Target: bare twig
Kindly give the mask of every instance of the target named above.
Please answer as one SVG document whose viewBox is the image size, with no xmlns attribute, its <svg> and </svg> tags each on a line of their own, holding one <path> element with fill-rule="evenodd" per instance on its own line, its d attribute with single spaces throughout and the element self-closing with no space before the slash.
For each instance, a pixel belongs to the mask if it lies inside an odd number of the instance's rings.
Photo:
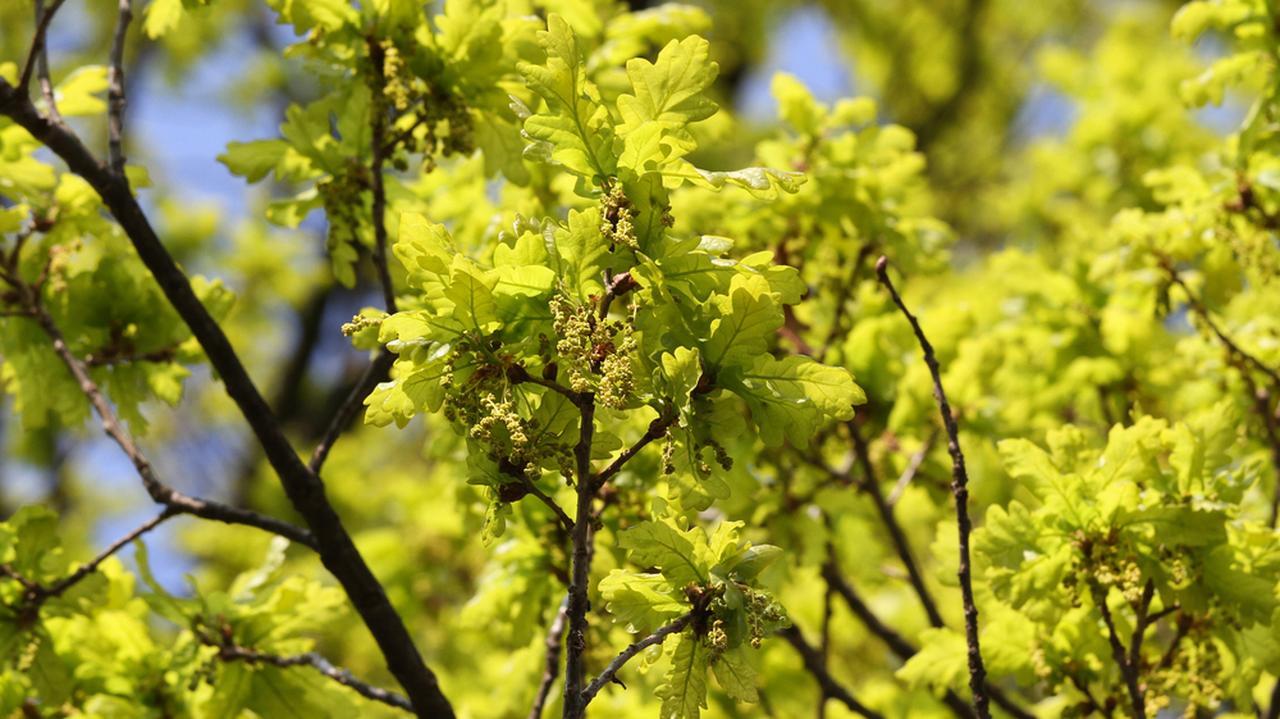
<svg viewBox="0 0 1280 719">
<path fill-rule="evenodd" d="M 611 682 L 616 680 L 616 675 L 626 662 L 648 647 L 664 642 L 670 635 L 680 633 L 694 618 L 696 612 L 690 611 L 656 630 L 651 634 L 633 643 L 620 652 L 607 666 L 604 671 L 593 680 L 582 693 L 582 705 L 584 709 L 604 686 Z"/>
<path fill-rule="evenodd" d="M 101 563 L 127 545 L 158 526 L 170 518 L 182 513 L 179 509 L 167 505 L 159 514 L 128 533 L 111 544 L 90 561 L 82 565 L 73 573 L 49 586 L 47 594 L 55 596 L 60 594 L 95 571 Z"/>
<path fill-rule="evenodd" d="M 567 616 L 568 596 L 560 604 L 554 619 L 549 629 L 545 645 L 546 649 L 543 674 L 535 700 L 529 715 L 529 719 L 540 719 L 554 683 L 559 673 L 559 665 L 563 647 L 563 639 Z"/>
<path fill-rule="evenodd" d="M 882 715 L 859 702 L 851 693 L 837 682 L 822 664 L 819 652 L 806 641 L 800 631 L 794 625 L 781 631 L 781 636 L 789 642 L 800 655 L 805 667 L 815 678 L 824 697 L 840 701 L 851 711 L 868 719 L 883 719 Z"/>
<path fill-rule="evenodd" d="M 11 567 L 0 565 L 0 576 L 6 576 L 18 582 L 24 589 L 20 611 L 34 616 L 42 604 L 49 599 L 59 596 L 94 572 L 108 558 L 130 543 L 172 517 L 183 512 L 173 507 L 166 507 L 159 514 L 128 533 L 107 547 L 91 560 L 80 566 L 73 572 L 50 585 L 42 585 L 32 581 L 13 571 Z"/>
<path fill-rule="evenodd" d="M 372 391 L 375 386 L 386 378 L 396 356 L 387 350 L 383 350 L 374 358 L 329 422 L 324 435 L 313 451 L 308 466 L 311 471 L 318 475 L 333 446 L 339 438 L 350 426 L 364 399 Z"/>
<path fill-rule="evenodd" d="M 593 481 L 597 489 L 619 472 L 623 466 L 641 451 L 645 447 L 652 442 L 663 437 L 670 426 L 676 421 L 676 416 L 660 417 L 651 422 L 646 432 L 639 440 L 619 454 L 613 461 L 597 474 Z"/>
<path fill-rule="evenodd" d="M 1167 258 L 1161 257 L 1159 261 L 1172 283 L 1176 284 L 1186 295 L 1191 309 L 1229 351 L 1257 369 L 1269 378 L 1273 386 L 1280 388 L 1280 372 L 1270 367 L 1253 355 L 1245 351 L 1228 336 L 1217 324 L 1212 318 L 1206 307 L 1200 299 L 1188 286 L 1172 264 Z"/>
<path fill-rule="evenodd" d="M 31 47 L 24 63 L 17 87 L 18 91 L 25 94 L 28 88 L 33 71 L 38 61 L 45 48 L 48 28 L 55 14 L 66 0 L 54 0 L 42 14 L 38 17 Z"/>
<path fill-rule="evenodd" d="M 604 284 L 604 294 L 600 301 L 598 315 L 601 320 L 607 318 L 613 300 L 618 297 L 638 287 L 638 283 L 628 271 L 610 277 L 606 276 Z"/>
<path fill-rule="evenodd" d="M 1192 311 L 1220 342 L 1226 350 L 1229 364 L 1236 368 L 1247 388 L 1256 413 L 1262 421 L 1270 451 L 1275 480 L 1270 511 L 1270 526 L 1275 528 L 1280 520 L 1280 421 L 1270 407 L 1271 392 L 1280 392 L 1280 373 L 1268 366 L 1256 357 L 1245 351 L 1228 336 L 1213 320 L 1207 308 L 1198 296 L 1194 294 L 1168 258 L 1160 257 L 1159 262 L 1172 283 L 1177 285 L 1184 293 Z M 1270 391 L 1258 386 L 1246 365 L 1251 366 L 1270 379 Z"/>
<path fill-rule="evenodd" d="M 99 388 L 89 375 L 85 364 L 71 352 L 60 331 L 42 304 L 34 288 L 25 284 L 19 283 L 12 286 L 21 298 L 26 309 L 50 339 L 55 353 L 68 369 L 99 416 L 103 429 L 127 455 L 141 478 L 145 489 L 154 501 L 173 510 L 231 524 L 241 524 L 255 527 L 278 534 L 305 546 L 315 548 L 315 540 L 308 532 L 286 522 L 254 512 L 186 495 L 159 480 L 149 462 L 118 418 Z"/>
<path fill-rule="evenodd" d="M 928 454 L 932 449 L 939 434 L 935 429 L 926 439 L 921 448 L 910 457 L 907 465 L 887 498 L 887 502 L 890 507 L 894 506 L 918 472 Z"/>
<path fill-rule="evenodd" d="M 47 106 L 47 112 L 51 120 L 56 123 L 62 123 L 62 118 L 57 108 L 55 93 L 52 81 L 48 59 L 47 45 L 42 42 L 36 56 L 36 76 L 40 86 L 40 90 Z M 34 5 L 36 22 L 39 23 L 45 15 L 45 9 L 44 0 L 35 0 Z"/>
<path fill-rule="evenodd" d="M 396 693 L 357 679 L 347 670 L 336 667 L 321 655 L 311 652 L 295 655 L 276 655 L 257 651 L 243 647 L 221 645 L 219 649 L 218 658 L 224 661 L 240 661 L 251 664 L 267 664 L 283 668 L 306 666 L 314 669 L 326 677 L 355 691 L 366 698 L 410 712 L 414 710 L 409 700 Z"/>
<path fill-rule="evenodd" d="M 862 487 L 872 500 L 877 512 L 889 534 L 895 550 L 907 571 L 909 580 L 923 607 L 933 627 L 943 627 L 944 623 L 936 604 L 925 583 L 923 574 L 914 558 L 908 539 L 891 506 L 884 496 L 879 484 L 879 479 L 870 458 L 870 450 L 857 424 L 852 420 L 846 423 L 855 452 L 855 456 L 863 474 Z"/>
<path fill-rule="evenodd" d="M 881 283 L 890 294 L 895 304 L 910 323 L 932 377 L 935 396 L 948 437 L 948 450 L 952 460 L 953 470 L 952 492 L 954 496 L 959 538 L 959 562 L 958 575 L 964 608 L 966 641 L 968 648 L 968 664 L 974 708 L 980 719 L 990 719 L 989 700 L 986 689 L 986 671 L 980 648 L 978 626 L 978 610 L 974 599 L 971 576 L 969 540 L 972 527 L 968 511 L 968 476 L 959 442 L 957 425 L 942 384 L 939 366 L 933 350 L 915 316 L 908 310 L 887 274 L 888 259 L 881 255 L 876 264 L 877 274 Z"/>
<path fill-rule="evenodd" d="M 823 566 L 823 574 L 832 590 L 842 598 L 852 613 L 900 659 L 906 661 L 917 653 L 918 649 L 895 630 L 885 624 L 874 613 L 832 561 Z M 1035 719 L 1032 714 L 1020 706 L 997 686 L 987 683 L 987 690 L 992 702 L 1017 719 Z M 956 716 L 966 718 L 974 716 L 972 708 L 953 691 L 947 690 L 943 697 L 944 702 Z"/>
<path fill-rule="evenodd" d="M 132 0 L 118 0 L 118 18 L 110 53 L 109 87 L 108 92 L 108 153 L 110 170 L 120 178 L 124 178 L 125 160 L 123 149 L 123 118 L 126 101 L 123 57 L 128 28 L 132 20 Z"/>
</svg>

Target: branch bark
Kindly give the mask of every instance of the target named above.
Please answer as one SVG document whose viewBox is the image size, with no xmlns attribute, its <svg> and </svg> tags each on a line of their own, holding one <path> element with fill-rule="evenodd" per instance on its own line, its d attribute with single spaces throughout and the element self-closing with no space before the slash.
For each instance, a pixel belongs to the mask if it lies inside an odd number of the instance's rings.
<svg viewBox="0 0 1280 719">
<path fill-rule="evenodd" d="M 126 182 L 97 161 L 75 134 L 41 116 L 24 93 L 0 78 L 0 113 L 10 117 L 45 145 L 94 188 L 115 217 L 175 310 L 191 329 L 232 398 L 248 422 L 281 481 L 285 493 L 312 530 L 323 563 L 343 587 L 382 651 L 390 670 L 404 688 L 419 716 L 452 718 L 454 714 L 435 677 L 421 657 L 403 621 L 387 597 L 386 592 L 365 561 L 327 497 L 322 482 L 298 457 L 223 331 L 196 296 L 188 280 L 160 240 Z"/>
<path fill-rule="evenodd" d="M 591 517 L 596 483 L 591 466 L 591 448 L 594 432 L 594 395 L 586 394 L 579 405 L 581 420 L 579 439 L 574 451 L 577 469 L 577 503 L 572 534 L 572 565 L 567 612 L 569 628 L 566 661 L 563 719 L 579 719 L 584 715 L 585 705 L 582 694 L 585 678 L 583 655 L 586 647 L 587 615 L 589 608 L 588 590 L 592 544 Z"/>
<path fill-rule="evenodd" d="M 907 308 L 887 274 L 888 259 L 882 255 L 875 264 L 879 280 L 890 294 L 894 303 L 910 323 L 932 377 L 935 396 L 948 438 L 948 451 L 952 459 L 953 471 L 952 493 L 954 497 L 959 537 L 959 562 L 958 575 L 964 608 L 966 642 L 968 647 L 968 664 L 974 709 L 980 719 L 990 719 L 989 700 L 986 689 L 986 672 L 980 649 L 978 626 L 978 612 L 972 588 L 969 541 L 972 527 L 968 511 L 968 477 L 963 454 L 959 444 L 958 427 L 942 385 L 939 366 L 932 347 L 921 328 L 917 319 Z"/>
</svg>

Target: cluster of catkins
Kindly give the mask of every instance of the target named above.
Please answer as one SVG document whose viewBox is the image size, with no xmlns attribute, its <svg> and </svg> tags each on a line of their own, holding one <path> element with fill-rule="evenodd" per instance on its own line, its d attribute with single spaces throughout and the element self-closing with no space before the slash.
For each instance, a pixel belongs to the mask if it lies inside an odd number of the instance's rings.
<svg viewBox="0 0 1280 719">
<path fill-rule="evenodd" d="M 637 349 L 637 340 L 631 322 L 597 318 L 590 306 L 578 305 L 562 297 L 556 297 L 551 304 L 554 331 L 557 337 L 556 352 L 564 363 L 569 386 L 574 392 L 594 392 L 596 400 L 604 406 L 614 409 L 624 409 L 635 391 L 635 379 L 632 358 Z"/>
</svg>

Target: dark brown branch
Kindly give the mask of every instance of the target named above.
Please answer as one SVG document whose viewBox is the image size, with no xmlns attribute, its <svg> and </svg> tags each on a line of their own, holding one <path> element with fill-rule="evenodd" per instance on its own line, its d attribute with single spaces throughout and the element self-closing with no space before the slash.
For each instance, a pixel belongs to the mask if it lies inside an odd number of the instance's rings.
<svg viewBox="0 0 1280 719">
<path fill-rule="evenodd" d="M 514 383 L 519 384 L 527 383 L 544 387 L 561 395 L 575 405 L 581 405 L 584 395 L 573 390 L 552 380 L 532 375 L 520 365 L 514 364 L 507 368 L 506 373 L 509 380 Z"/>
<path fill-rule="evenodd" d="M 219 325 L 196 296 L 188 280 L 160 240 L 126 182 L 103 167 L 72 132 L 42 117 L 24 94 L 0 78 L 0 113 L 13 119 L 67 163 L 71 171 L 85 179 L 103 199 L 170 302 L 197 339 L 230 396 L 248 422 L 275 471 L 289 499 L 311 528 L 324 565 L 337 579 L 378 644 L 391 672 L 405 689 L 419 716 L 453 718 L 454 714 L 433 673 L 427 668 L 405 625 L 325 495 L 324 486 L 299 458 Z"/>
<path fill-rule="evenodd" d="M 395 359 L 395 355 L 384 349 L 374 359 L 367 368 L 330 421 L 323 437 L 314 450 L 310 459 L 308 467 L 314 474 L 319 475 L 324 462 L 336 441 L 349 427 L 362 406 L 364 398 L 368 396 L 375 386 L 386 378 Z"/>
<path fill-rule="evenodd" d="M 62 123 L 62 118 L 57 108 L 55 93 L 51 77 L 47 48 L 46 44 L 42 42 L 39 50 L 36 54 L 36 76 L 40 86 L 40 90 L 47 106 L 47 111 L 50 119 L 56 123 Z M 45 14 L 44 0 L 35 0 L 34 5 L 36 23 L 40 22 Z"/>
<path fill-rule="evenodd" d="M 780 631 L 780 635 L 790 643 L 800 655 L 805 667 L 814 677 L 818 684 L 823 697 L 840 701 L 851 711 L 868 719 L 883 719 L 882 715 L 859 702 L 852 694 L 837 682 L 822 664 L 819 652 L 807 642 L 795 625 Z"/>
<path fill-rule="evenodd" d="M 31 47 L 23 66 L 18 85 L 17 90 L 25 95 L 29 87 L 31 76 L 40 56 L 44 53 L 48 28 L 55 14 L 66 0 L 54 0 L 43 13 L 38 17 Z"/>
<path fill-rule="evenodd" d="M 559 665 L 563 647 L 563 639 L 567 616 L 568 596 L 560 604 L 554 619 L 549 629 L 545 644 L 546 650 L 543 675 L 532 707 L 528 719 L 540 719 L 554 683 L 559 673 Z"/>
<path fill-rule="evenodd" d="M 651 422 L 645 434 L 632 445 L 624 450 L 607 466 L 594 477 L 594 484 L 597 489 L 620 471 L 626 463 L 634 457 L 650 443 L 665 436 L 667 430 L 676 420 L 675 416 L 659 417 Z"/>
<path fill-rule="evenodd" d="M 125 535 L 107 547 L 91 560 L 77 568 L 74 572 L 49 585 L 41 585 L 26 578 L 14 571 L 8 565 L 0 565 L 0 576 L 6 576 L 19 583 L 24 589 L 19 610 L 20 614 L 34 616 L 42 604 L 49 599 L 59 596 L 94 572 L 105 560 L 136 539 L 155 528 L 168 519 L 182 513 L 173 507 L 166 507 L 162 512 Z"/>
<path fill-rule="evenodd" d="M 110 53 L 108 101 L 108 153 L 110 170 L 124 183 L 125 158 L 123 150 L 123 119 L 126 102 L 123 57 L 128 28 L 133 18 L 132 7 L 132 0 L 118 0 L 118 17 Z"/>
<path fill-rule="evenodd" d="M 593 680 L 582 693 L 582 707 L 585 708 L 602 688 L 609 683 L 616 680 L 616 674 L 629 660 L 648 647 L 664 642 L 670 635 L 680 633 L 694 619 L 695 611 L 690 611 L 656 630 L 651 634 L 631 644 L 619 653 L 607 666 L 604 671 Z"/>
<path fill-rule="evenodd" d="M 182 513 L 177 508 L 166 506 L 158 515 L 139 526 L 111 544 L 90 561 L 80 566 L 76 571 L 51 585 L 47 588 L 46 593 L 51 596 L 57 596 L 95 571 L 101 563 L 127 545 L 158 526 L 170 518 Z"/>
<path fill-rule="evenodd" d="M 948 438 L 948 451 L 952 459 L 953 471 L 952 493 L 954 497 L 959 539 L 959 567 L 957 572 L 962 594 L 971 689 L 975 711 L 980 719 L 990 719 L 989 700 L 986 690 L 986 669 L 981 655 L 978 627 L 978 611 L 973 593 L 971 574 L 969 541 L 972 527 L 968 511 L 968 476 L 959 442 L 957 425 L 942 384 L 939 366 L 933 350 L 915 316 L 908 310 L 887 274 L 888 259 L 882 255 L 876 263 L 877 277 L 890 294 L 893 301 L 911 325 L 932 378 L 935 396 Z"/>
<path fill-rule="evenodd" d="M 587 615 L 589 608 L 588 590 L 592 543 L 591 518 L 596 482 L 592 480 L 591 449 L 594 433 L 594 395 L 587 394 L 579 406 L 581 414 L 579 440 L 575 448 L 577 483 L 577 503 L 572 538 L 572 555 L 571 582 L 568 594 L 567 616 L 569 625 L 565 672 L 564 719 L 580 719 L 584 716 L 585 706 L 582 694 L 585 678 L 583 655 L 586 647 Z"/>
<path fill-rule="evenodd" d="M 877 474 L 871 461 L 869 447 L 855 422 L 851 421 L 846 423 L 855 452 L 855 456 L 863 474 L 862 487 L 870 497 L 882 522 L 889 534 L 896 552 L 908 573 L 909 580 L 933 627 L 944 627 L 944 622 L 934 600 L 925 583 L 924 576 L 915 560 L 907 537 L 892 508 L 883 495 Z"/>
<path fill-rule="evenodd" d="M 1145 698 L 1140 685 L 1137 666 L 1130 663 L 1126 649 L 1121 641 L 1106 600 L 1106 590 L 1095 583 L 1091 583 L 1092 594 L 1108 632 L 1108 641 L 1115 661 L 1123 677 L 1129 696 L 1136 717 L 1145 717 Z"/>
<path fill-rule="evenodd" d="M 548 495 L 531 480 L 527 477 L 523 477 L 524 482 L 529 494 L 540 500 L 545 505 L 554 513 L 564 529 L 572 535 L 575 522 L 553 498 Z"/>
<path fill-rule="evenodd" d="M 409 700 L 398 694 L 357 679 L 347 670 L 336 667 L 319 654 L 312 652 L 296 655 L 273 655 L 238 646 L 224 646 L 219 647 L 218 659 L 225 661 L 240 661 L 251 664 L 267 664 L 283 668 L 306 666 L 314 669 L 326 677 L 355 691 L 366 698 L 409 712 L 415 711 Z"/>
</svg>

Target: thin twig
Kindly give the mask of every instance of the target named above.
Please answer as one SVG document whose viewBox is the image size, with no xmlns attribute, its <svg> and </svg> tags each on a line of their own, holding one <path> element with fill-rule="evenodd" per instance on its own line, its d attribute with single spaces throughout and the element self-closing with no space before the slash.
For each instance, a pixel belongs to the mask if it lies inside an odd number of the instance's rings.
<svg viewBox="0 0 1280 719">
<path fill-rule="evenodd" d="M 923 573 L 916 562 L 907 537 L 892 508 L 884 496 L 879 483 L 879 479 L 870 458 L 870 449 L 855 421 L 846 422 L 855 453 L 855 457 L 863 473 L 863 481 L 861 485 L 871 499 L 881 520 L 889 534 L 896 552 L 908 573 L 909 580 L 933 627 L 944 627 L 944 622 L 934 600 L 925 583 Z"/>
<path fill-rule="evenodd" d="M 667 430 L 677 419 L 673 416 L 668 417 L 659 417 L 651 422 L 645 434 L 637 441 L 622 452 L 608 465 L 595 476 L 594 483 L 597 489 L 619 472 L 625 464 L 638 454 L 642 449 L 652 442 L 665 436 Z"/>
<path fill-rule="evenodd" d="M 887 274 L 888 259 L 881 255 L 876 264 L 877 274 L 881 283 L 889 292 L 893 301 L 909 322 L 920 346 L 932 378 L 935 396 L 948 438 L 948 450 L 952 460 L 953 470 L 952 492 L 954 497 L 959 538 L 959 566 L 957 574 L 961 588 L 964 611 L 970 685 L 974 707 L 979 719 L 990 719 L 989 700 L 986 690 L 986 671 L 980 648 L 978 626 L 978 611 L 973 593 L 970 562 L 970 544 L 971 523 L 968 511 L 968 477 L 963 454 L 959 445 L 958 428 L 943 387 L 938 363 L 933 350 L 916 318 L 907 308 Z"/>
<path fill-rule="evenodd" d="M 334 444 L 350 425 L 363 402 L 375 386 L 386 378 L 395 359 L 395 355 L 383 349 L 366 369 L 331 419 L 321 440 L 314 449 L 308 465 L 309 469 L 318 476 Z"/>
<path fill-rule="evenodd" d="M 101 563 L 127 545 L 158 526 L 170 518 L 182 513 L 177 508 L 166 506 L 159 514 L 136 528 L 114 542 L 88 562 L 82 565 L 73 573 L 49 586 L 45 592 L 53 597 L 60 594 L 95 571 Z"/>
<path fill-rule="evenodd" d="M 1273 385 L 1280 388 L 1280 372 L 1270 367 L 1251 354 L 1245 351 L 1228 336 L 1213 320 L 1205 305 L 1191 290 L 1169 260 L 1162 257 L 1160 262 L 1171 282 L 1180 287 L 1188 298 L 1188 303 L 1193 311 L 1228 350 L 1253 366 L 1268 377 Z"/>
<path fill-rule="evenodd" d="M 582 706 L 583 710 L 606 684 L 616 680 L 616 674 L 630 659 L 648 647 L 664 642 L 670 635 L 680 633 L 694 618 L 696 612 L 690 611 L 656 630 L 651 634 L 633 643 L 620 652 L 606 667 L 604 671 L 593 680 L 582 693 Z"/>
<path fill-rule="evenodd" d="M 48 59 L 47 45 L 42 42 L 39 50 L 36 54 L 36 76 L 40 86 L 40 90 L 47 106 L 47 114 L 54 123 L 62 123 L 63 120 L 57 108 L 55 93 L 52 81 Z M 44 16 L 44 0 L 35 0 L 34 5 L 36 22 L 39 23 Z"/>
<path fill-rule="evenodd" d="M 109 85 L 108 94 L 108 153 L 110 170 L 118 177 L 124 178 L 125 158 L 123 150 L 123 118 L 126 101 L 123 57 L 128 28 L 133 18 L 132 7 L 132 0 L 118 0 L 118 17 L 110 53 Z"/>
<path fill-rule="evenodd" d="M 629 272 L 623 272 L 611 277 L 606 276 L 604 284 L 604 294 L 600 301 L 598 315 L 601 320 L 607 318 L 613 299 L 629 292 L 639 286 L 637 282 Z"/>
<path fill-rule="evenodd" d="M 559 673 L 559 665 L 563 647 L 563 639 L 567 617 L 568 595 L 561 602 L 549 630 L 545 645 L 546 649 L 543 674 L 535 700 L 529 715 L 529 719 L 540 719 L 554 683 Z"/>
<path fill-rule="evenodd" d="M 939 434 L 935 428 L 926 439 L 921 448 L 910 457 L 906 466 L 886 500 L 890 507 L 894 507 L 918 472 L 928 454 L 932 449 Z"/>
<path fill-rule="evenodd" d="M 25 284 L 12 285 L 22 299 L 26 308 L 51 341 L 55 353 L 67 368 L 99 416 L 103 429 L 127 455 L 140 477 L 146 490 L 154 501 L 176 511 L 231 524 L 239 524 L 256 527 L 286 537 L 292 541 L 314 549 L 317 544 L 310 533 L 289 523 L 265 515 L 212 501 L 186 495 L 164 483 L 157 477 L 150 463 L 118 418 L 96 383 L 92 380 L 84 363 L 71 352 L 53 319 L 44 308 L 34 288 Z"/>
<path fill-rule="evenodd" d="M 414 709 L 408 699 L 394 692 L 370 684 L 356 678 L 347 670 L 336 667 L 321 655 L 311 652 L 295 655 L 275 655 L 237 646 L 219 646 L 218 658 L 224 661 L 240 661 L 251 664 L 266 664 L 283 668 L 306 666 L 313 668 L 328 678 L 353 690 L 367 698 L 411 713 Z"/>
<path fill-rule="evenodd" d="M 1214 322 L 1206 306 L 1191 290 L 1168 258 L 1160 256 L 1159 261 L 1172 283 L 1182 289 L 1193 312 L 1218 339 L 1226 350 L 1229 364 L 1235 367 L 1245 383 L 1256 413 L 1261 418 L 1268 441 L 1275 480 L 1271 504 L 1269 525 L 1275 528 L 1280 520 L 1280 427 L 1276 416 L 1268 405 L 1271 392 L 1280 392 L 1280 374 L 1240 347 Z M 1246 365 L 1251 365 L 1271 380 L 1271 391 L 1265 390 L 1257 386 Z"/>
<path fill-rule="evenodd" d="M 829 585 L 843 600 L 852 613 L 902 661 L 907 661 L 919 650 L 895 630 L 885 624 L 874 613 L 849 582 L 840 572 L 833 560 L 822 567 L 823 575 Z M 987 691 L 993 702 L 1011 716 L 1017 719 L 1034 719 L 1034 715 L 1020 706 L 999 687 L 988 682 Z M 948 689 L 942 699 L 956 716 L 966 718 L 973 717 L 973 709 L 952 690 Z"/>
<path fill-rule="evenodd" d="M 48 28 L 55 14 L 66 0 L 54 0 L 44 13 L 38 17 L 32 43 L 23 67 L 17 87 L 20 92 L 25 93 L 29 87 L 31 76 L 39 58 L 45 47 Z"/>
<path fill-rule="evenodd" d="M 0 576 L 6 576 L 16 581 L 23 587 L 24 591 L 19 608 L 20 612 L 34 616 L 46 600 L 59 596 L 94 572 L 107 559 L 136 539 L 155 528 L 168 519 L 183 512 L 173 507 L 166 507 L 160 513 L 114 542 L 89 561 L 81 565 L 73 572 L 49 585 L 42 585 L 25 578 L 6 565 L 0 565 Z"/>
<path fill-rule="evenodd" d="M 800 655 L 807 670 L 814 676 L 824 697 L 840 701 L 851 711 L 868 719 L 883 719 L 882 715 L 859 702 L 850 692 L 838 683 L 822 664 L 819 652 L 806 641 L 798 628 L 792 626 L 780 631 L 781 636 L 789 642 Z"/>
</svg>

